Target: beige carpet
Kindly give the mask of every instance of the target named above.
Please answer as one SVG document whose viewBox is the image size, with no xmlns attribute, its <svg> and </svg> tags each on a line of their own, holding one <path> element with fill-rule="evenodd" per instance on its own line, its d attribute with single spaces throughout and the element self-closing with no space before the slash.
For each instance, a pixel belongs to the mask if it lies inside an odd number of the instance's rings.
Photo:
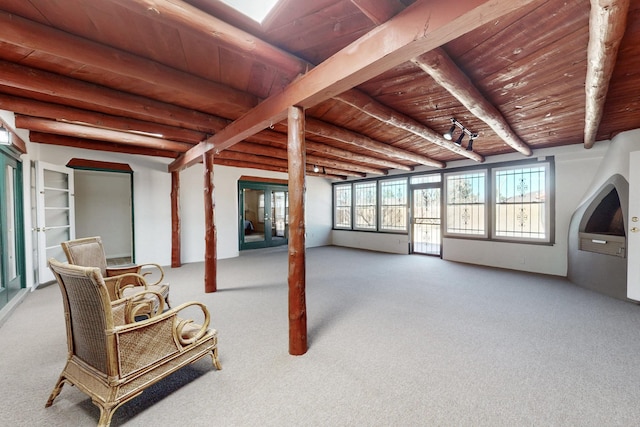
<svg viewBox="0 0 640 427">
<path fill-rule="evenodd" d="M 202 263 L 168 270 L 173 305 L 193 298 L 205 302 L 211 310 L 215 327 L 219 330 L 222 371 L 215 371 L 206 358 L 166 379 L 117 411 L 112 426 L 405 426 L 430 425 L 487 426 L 592 426 L 639 425 L 640 413 L 640 307 L 579 288 L 562 279 L 451 263 L 433 257 L 392 255 L 325 246 L 307 251 L 307 295 L 309 338 L 309 353 L 298 357 L 288 355 L 287 304 L 287 248 L 243 253 L 239 258 L 218 261 L 218 293 L 203 294 Z M 0 375 L 3 393 L 0 402 L 0 426 L 89 426 L 97 424 L 99 410 L 78 390 L 66 385 L 52 407 L 43 406 L 63 365 L 66 352 L 61 302 L 57 285 L 44 287 L 30 294 L 0 329 Z"/>
</svg>

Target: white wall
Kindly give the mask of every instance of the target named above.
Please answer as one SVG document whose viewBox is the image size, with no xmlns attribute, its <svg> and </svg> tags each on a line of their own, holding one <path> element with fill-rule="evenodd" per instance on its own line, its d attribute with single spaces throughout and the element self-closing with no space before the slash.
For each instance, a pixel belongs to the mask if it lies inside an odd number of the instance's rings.
<svg viewBox="0 0 640 427">
<path fill-rule="evenodd" d="M 613 138 L 600 166 L 595 172 L 587 191 L 583 196 L 580 202 L 581 205 L 594 194 L 610 177 L 616 174 L 620 174 L 629 182 L 629 173 L 630 163 L 629 165 L 630 152 L 640 150 L 640 129 L 620 133 Z M 602 143 L 598 142 L 595 147 Z"/>
<path fill-rule="evenodd" d="M 87 150 L 41 144 L 27 143 L 29 154 L 23 157 L 25 169 L 29 170 L 29 160 L 40 160 L 59 165 L 66 165 L 71 158 L 79 158 L 129 164 L 133 170 L 134 194 L 135 260 L 140 263 L 151 262 L 167 265 L 171 264 L 171 208 L 170 204 L 171 176 L 167 171 L 168 159 Z M 218 259 L 239 256 L 237 182 L 241 176 L 253 176 L 282 179 L 287 179 L 287 174 L 257 170 L 216 166 L 214 172 L 218 250 Z M 180 173 L 180 192 L 182 263 L 203 261 L 204 257 L 204 203 L 203 188 L 204 184 L 203 165 L 197 164 Z M 320 246 L 330 244 L 332 198 L 330 181 L 317 177 L 307 177 L 306 206 L 307 247 Z M 30 204 L 28 200 L 25 212 L 29 212 Z"/>
<path fill-rule="evenodd" d="M 389 253 L 404 254 L 409 254 L 409 239 L 407 234 L 395 234 L 368 232 L 353 231 L 337 230 L 333 230 L 332 235 L 332 245 L 349 247 L 370 250 Z"/>
<path fill-rule="evenodd" d="M 565 276 L 567 272 L 568 230 L 571 216 L 594 178 L 595 173 L 611 143 L 606 141 L 597 143 L 594 148 L 587 150 L 581 145 L 568 146 L 555 149 L 543 149 L 534 151 L 534 157 L 555 156 L 556 188 L 556 207 L 555 214 L 556 238 L 554 245 L 541 245 L 506 243 L 482 240 L 443 238 L 443 259 L 525 271 Z M 396 253 L 408 253 L 408 236 L 401 236 L 390 234 L 376 234 L 333 230 L 333 244 Z M 485 163 L 495 163 L 524 159 L 519 153 L 490 157 Z M 476 165 L 477 163 L 467 160 L 458 162 L 450 162 L 446 167 L 453 168 Z M 434 171 L 424 167 L 415 171 Z"/>
<path fill-rule="evenodd" d="M 216 206 L 215 218 L 218 241 L 218 260 L 239 256 L 238 227 L 239 216 L 238 207 L 238 180 L 243 176 L 248 176 L 279 179 L 288 179 L 287 174 L 275 172 L 220 166 L 214 166 L 214 194 Z M 183 262 L 203 261 L 204 251 L 204 199 L 202 191 L 204 183 L 204 170 L 202 164 L 197 164 L 182 172 L 180 176 L 181 195 L 182 257 Z M 332 200 L 331 185 L 329 181 L 316 177 L 307 177 L 306 186 L 306 246 L 311 247 L 331 244 L 330 234 L 331 230 Z"/>
</svg>

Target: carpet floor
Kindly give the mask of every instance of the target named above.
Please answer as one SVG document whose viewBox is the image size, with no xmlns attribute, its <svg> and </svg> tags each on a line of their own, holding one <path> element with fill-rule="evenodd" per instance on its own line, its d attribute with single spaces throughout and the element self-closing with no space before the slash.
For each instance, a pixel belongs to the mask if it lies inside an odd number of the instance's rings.
<svg viewBox="0 0 640 427">
<path fill-rule="evenodd" d="M 201 300 L 210 308 L 213 327 L 218 328 L 221 371 L 214 370 L 209 359 L 200 360 L 155 385 L 116 412 L 111 426 L 530 426 L 631 426 L 640 424 L 640 307 L 583 289 L 562 278 L 465 265 L 425 256 L 394 255 L 333 247 L 308 249 L 306 288 L 309 348 L 305 356 L 288 355 L 287 248 L 249 251 L 234 259 L 218 260 L 218 293 L 203 293 L 203 264 L 197 263 L 166 271 L 173 306 L 188 300 Z M 65 361 L 66 341 L 60 292 L 55 284 L 32 291 L 0 329 L 0 375 L 3 393 L 0 402 L 0 426 L 96 426 L 100 411 L 78 389 L 66 385 L 50 409 L 43 407 Z"/>
</svg>

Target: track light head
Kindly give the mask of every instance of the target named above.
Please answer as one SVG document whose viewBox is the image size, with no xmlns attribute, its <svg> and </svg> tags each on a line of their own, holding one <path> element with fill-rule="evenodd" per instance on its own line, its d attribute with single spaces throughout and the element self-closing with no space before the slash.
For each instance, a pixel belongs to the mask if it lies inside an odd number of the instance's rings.
<svg viewBox="0 0 640 427">
<path fill-rule="evenodd" d="M 455 130 L 457 121 L 455 118 L 451 118 L 452 125 L 448 131 L 443 134 L 443 137 L 448 140 L 452 140 L 453 139 L 453 135 Z"/>
<path fill-rule="evenodd" d="M 320 170 L 318 166 L 316 165 L 314 165 L 313 170 L 313 172 L 318 173 Z"/>
<path fill-rule="evenodd" d="M 463 133 L 462 131 L 460 135 L 455 142 L 456 145 L 461 146 L 463 139 L 465 135 L 464 131 Z"/>
<path fill-rule="evenodd" d="M 473 145 L 474 137 L 478 136 L 474 134 L 475 135 L 471 135 L 469 140 L 467 146 L 466 150 L 469 151 L 473 151 Z"/>
</svg>

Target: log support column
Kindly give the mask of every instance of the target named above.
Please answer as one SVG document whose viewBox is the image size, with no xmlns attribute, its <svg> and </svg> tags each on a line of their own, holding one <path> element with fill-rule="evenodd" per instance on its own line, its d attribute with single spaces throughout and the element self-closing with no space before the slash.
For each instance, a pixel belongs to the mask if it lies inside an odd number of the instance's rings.
<svg viewBox="0 0 640 427">
<path fill-rule="evenodd" d="M 289 333 L 289 354 L 294 355 L 301 355 L 307 352 L 307 331 L 305 287 L 306 283 L 305 238 L 305 219 L 304 208 L 305 186 L 305 144 L 304 135 L 305 131 L 304 110 L 299 107 L 288 107 L 288 167 L 289 181 L 288 185 L 289 199 L 289 227 L 288 260 L 289 264 L 288 277 Z"/>
<path fill-rule="evenodd" d="M 179 202 L 180 180 L 180 171 L 173 171 L 171 174 L 171 207 L 172 229 L 172 240 L 171 263 L 171 268 L 177 268 L 181 266 L 181 230 Z"/>
<path fill-rule="evenodd" d="M 203 155 L 204 170 L 205 224 L 205 250 L 204 271 L 205 293 L 209 293 L 216 292 L 217 288 L 217 233 L 215 223 L 215 207 L 214 184 L 214 154 L 212 150 Z"/>
</svg>

